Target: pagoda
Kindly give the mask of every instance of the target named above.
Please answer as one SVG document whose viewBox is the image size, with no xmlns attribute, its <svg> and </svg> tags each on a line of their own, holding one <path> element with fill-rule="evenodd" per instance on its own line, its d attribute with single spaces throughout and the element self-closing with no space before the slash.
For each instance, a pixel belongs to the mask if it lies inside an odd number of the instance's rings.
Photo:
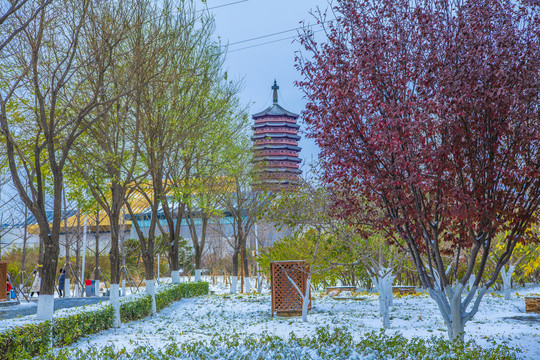
<svg viewBox="0 0 540 360">
<path fill-rule="evenodd" d="M 271 88 L 273 91 L 273 104 L 263 111 L 252 115 L 255 123 L 252 127 L 254 134 L 251 138 L 254 146 L 254 160 L 259 171 L 258 182 L 259 187 L 265 187 L 275 190 L 276 188 L 293 186 L 297 184 L 302 171 L 298 168 L 301 161 L 299 157 L 299 153 L 301 149 L 298 145 L 300 138 L 298 132 L 300 127 L 296 121 L 299 115 L 286 110 L 278 104 L 278 95 L 277 90 L 280 88 L 274 80 L 274 84 Z"/>
</svg>

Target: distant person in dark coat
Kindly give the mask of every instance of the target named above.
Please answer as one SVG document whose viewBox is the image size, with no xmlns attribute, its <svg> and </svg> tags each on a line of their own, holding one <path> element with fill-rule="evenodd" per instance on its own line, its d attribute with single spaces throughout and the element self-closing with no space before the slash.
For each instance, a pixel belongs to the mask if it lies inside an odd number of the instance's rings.
<svg viewBox="0 0 540 360">
<path fill-rule="evenodd" d="M 60 297 L 65 297 L 65 293 L 64 289 L 65 285 L 65 271 L 64 269 L 60 269 L 60 275 L 58 279 L 58 292 Z"/>
</svg>

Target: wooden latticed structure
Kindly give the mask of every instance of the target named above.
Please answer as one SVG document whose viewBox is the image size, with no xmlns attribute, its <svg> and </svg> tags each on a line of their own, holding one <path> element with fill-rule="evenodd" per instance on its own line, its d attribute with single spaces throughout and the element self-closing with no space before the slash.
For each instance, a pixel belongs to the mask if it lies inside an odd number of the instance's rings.
<svg viewBox="0 0 540 360">
<path fill-rule="evenodd" d="M 309 268 L 304 261 L 276 261 L 270 263 L 271 271 L 271 300 L 272 302 L 271 307 L 272 317 L 275 313 L 279 316 L 297 316 L 301 315 L 302 309 L 302 298 L 293 284 L 293 281 L 304 295 L 306 290 Z M 308 309 L 311 309 L 311 290 L 310 293 L 310 301 Z"/>
</svg>

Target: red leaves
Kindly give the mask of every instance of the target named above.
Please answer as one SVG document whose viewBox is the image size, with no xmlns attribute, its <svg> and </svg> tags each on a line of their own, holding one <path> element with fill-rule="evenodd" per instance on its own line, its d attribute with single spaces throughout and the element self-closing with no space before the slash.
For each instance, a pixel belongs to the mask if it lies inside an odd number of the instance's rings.
<svg viewBox="0 0 540 360">
<path fill-rule="evenodd" d="M 359 197 L 383 210 L 386 216 L 375 221 L 382 225 L 392 224 L 402 235 L 419 244 L 427 237 L 437 241 L 471 246 L 481 232 L 494 232 L 517 219 L 535 220 L 539 194 L 540 124 L 538 112 L 540 81 L 540 51 L 537 40 L 540 29 L 536 14 L 505 1 L 490 0 L 481 2 L 467 1 L 458 8 L 453 8 L 449 1 L 421 2 L 411 7 L 407 0 L 359 1 L 338 1 L 338 23 L 330 27 L 329 42 L 318 44 L 309 36 L 302 39 L 313 56 L 309 61 L 301 57 L 297 65 L 305 79 L 297 83 L 310 101 L 303 115 L 311 136 L 315 138 L 320 147 L 325 170 L 325 182 L 350 195 L 347 201 L 340 201 L 339 210 L 346 216 L 358 213 L 365 207 L 352 199 Z"/>
</svg>

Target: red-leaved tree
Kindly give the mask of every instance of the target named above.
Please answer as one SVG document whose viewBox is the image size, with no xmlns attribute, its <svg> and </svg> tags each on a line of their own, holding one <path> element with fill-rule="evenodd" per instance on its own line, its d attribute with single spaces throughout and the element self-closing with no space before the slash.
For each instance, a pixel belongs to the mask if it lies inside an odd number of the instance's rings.
<svg viewBox="0 0 540 360">
<path fill-rule="evenodd" d="M 540 199 L 540 120 L 539 116 L 540 74 L 540 10 L 536 7 L 507 0 L 410 0 L 338 0 L 333 12 L 337 19 L 328 25 L 325 39 L 320 43 L 308 29 L 299 36 L 306 50 L 296 63 L 304 78 L 299 84 L 309 100 L 304 116 L 311 134 L 320 146 L 326 181 L 335 191 L 348 195 L 348 201 L 340 204 L 341 215 L 388 231 L 396 240 L 394 245 L 400 246 L 412 256 L 422 283 L 436 302 L 447 326 L 449 338 L 463 337 L 465 323 L 474 316 L 485 292 L 494 282 L 528 227 L 537 221 L 537 212 Z M 495 234 L 508 232 L 503 255 L 496 260 L 495 271 L 488 276 L 485 268 Z M 469 291 L 466 284 L 474 278 Z M 465 273 L 458 272 L 464 265 Z"/>
</svg>

